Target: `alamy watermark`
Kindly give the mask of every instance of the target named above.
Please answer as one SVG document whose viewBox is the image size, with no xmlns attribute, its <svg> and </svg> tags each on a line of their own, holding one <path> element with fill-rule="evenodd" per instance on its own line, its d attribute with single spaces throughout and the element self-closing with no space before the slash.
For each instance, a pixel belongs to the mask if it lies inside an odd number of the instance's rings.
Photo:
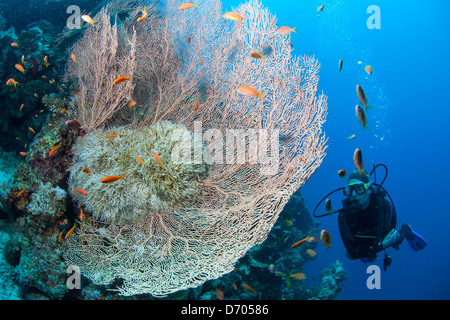
<svg viewBox="0 0 450 320">
<path fill-rule="evenodd" d="M 67 18 L 66 23 L 66 27 L 71 30 L 74 29 L 80 29 L 81 27 L 81 11 L 79 6 L 75 5 L 69 5 L 71 6 L 67 7 L 66 13 L 71 15 Z"/>
<path fill-rule="evenodd" d="M 377 289 L 381 289 L 381 270 L 379 266 L 375 265 L 369 265 L 367 268 L 366 273 L 370 275 L 366 281 L 366 285 L 369 290 Z"/>
<path fill-rule="evenodd" d="M 279 129 L 226 129 L 224 133 L 222 130 L 210 128 L 203 133 L 202 121 L 195 121 L 193 135 L 189 131 L 175 130 L 171 138 L 175 145 L 172 150 L 171 155 L 171 161 L 175 164 L 201 164 L 204 162 L 209 165 L 218 164 L 218 165 L 229 164 L 248 165 L 259 164 L 261 175 L 275 175 L 278 171 L 280 159 L 279 133 Z"/>
<path fill-rule="evenodd" d="M 69 276 L 66 282 L 66 285 L 69 290 L 76 289 L 81 289 L 81 276 L 80 267 L 75 265 L 70 265 L 67 269 L 66 271 Z"/>
<path fill-rule="evenodd" d="M 375 5 L 370 5 L 367 9 L 367 14 L 371 14 L 367 20 L 366 24 L 368 29 L 381 29 L 381 11 L 379 6 Z"/>
</svg>

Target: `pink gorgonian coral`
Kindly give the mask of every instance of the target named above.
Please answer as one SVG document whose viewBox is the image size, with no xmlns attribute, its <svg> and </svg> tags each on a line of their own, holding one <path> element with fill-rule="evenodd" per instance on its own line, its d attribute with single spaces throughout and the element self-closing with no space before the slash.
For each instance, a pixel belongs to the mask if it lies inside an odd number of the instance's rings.
<svg viewBox="0 0 450 320">
<path fill-rule="evenodd" d="M 71 174 L 71 190 L 81 183 L 88 196 L 71 194 L 79 204 L 86 207 L 93 218 L 86 217 L 67 241 L 66 264 L 79 266 L 82 273 L 98 284 L 109 284 L 116 278 L 123 278 L 123 285 L 117 289 L 122 295 L 149 294 L 161 296 L 198 285 L 232 271 L 235 263 L 251 248 L 265 240 L 284 206 L 295 191 L 299 189 L 320 165 L 325 155 L 326 143 L 322 130 L 327 111 L 327 97 L 317 93 L 319 64 L 312 55 L 294 57 L 289 35 L 277 34 L 276 18 L 257 0 L 252 0 L 232 10 L 243 17 L 242 22 L 224 19 L 220 1 L 197 1 L 198 6 L 188 10 L 178 10 L 179 2 L 168 0 L 164 7 L 147 8 L 148 18 L 138 22 L 143 7 L 128 7 L 128 19 L 120 21 L 108 17 L 113 8 L 104 9 L 94 20 L 100 21 L 90 28 L 74 49 L 78 62 L 69 64 L 69 72 L 79 83 L 79 120 L 84 128 L 88 128 L 87 136 L 78 138 Z M 74 170 L 82 168 L 89 162 L 100 172 L 121 175 L 125 171 L 123 178 L 107 186 Z M 112 81 L 119 76 L 129 76 L 132 71 L 132 81 L 124 84 L 122 97 L 110 90 Z M 261 98 L 239 93 L 237 89 L 242 86 L 248 86 L 263 94 Z M 100 47 L 92 43 L 103 37 L 111 37 L 103 42 L 117 45 L 117 49 Z M 139 207 L 139 219 L 112 219 L 121 213 L 133 215 Z M 115 200 L 122 208 L 105 217 L 100 211 L 114 206 Z M 107 197 L 89 198 L 89 194 L 109 187 Z M 171 135 L 164 131 L 149 135 L 161 123 L 166 123 Z M 118 130 L 116 140 L 110 144 L 104 134 L 112 132 Z M 95 57 L 96 65 L 93 73 L 84 57 Z M 100 149 L 101 154 L 88 155 L 88 144 Z M 183 186 L 192 191 L 191 201 L 186 201 Z M 126 185 L 134 192 L 117 192 Z M 164 197 L 171 200 L 170 205 L 164 204 Z M 149 196 L 142 197 L 138 192 L 146 192 Z M 157 174 L 161 179 L 152 179 Z"/>
</svg>

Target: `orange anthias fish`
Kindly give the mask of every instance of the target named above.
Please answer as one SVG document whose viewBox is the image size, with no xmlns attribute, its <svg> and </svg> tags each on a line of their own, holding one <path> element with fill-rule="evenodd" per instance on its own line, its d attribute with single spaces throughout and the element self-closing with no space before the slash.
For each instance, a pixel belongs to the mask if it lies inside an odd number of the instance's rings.
<svg viewBox="0 0 450 320">
<path fill-rule="evenodd" d="M 21 72 L 25 74 L 25 70 L 21 64 L 15 64 L 15 68 Z"/>
<path fill-rule="evenodd" d="M 6 85 L 10 86 L 13 85 L 14 85 L 15 88 L 17 84 L 20 84 L 12 78 L 11 78 L 7 80 Z"/>
<path fill-rule="evenodd" d="M 115 138 L 118 136 L 116 134 L 112 133 L 113 134 L 108 134 L 107 137 L 110 138 Z"/>
<path fill-rule="evenodd" d="M 92 172 L 86 167 L 85 167 L 81 170 L 84 172 L 88 174 L 92 175 Z"/>
<path fill-rule="evenodd" d="M 197 4 L 187 3 L 183 3 L 182 5 L 178 7 L 178 10 L 185 10 L 193 8 L 198 6 Z"/>
<path fill-rule="evenodd" d="M 12 42 L 11 45 L 13 47 L 19 47 L 18 43 L 16 42 Z"/>
<path fill-rule="evenodd" d="M 125 175 L 125 173 L 119 176 L 109 176 L 104 178 L 100 180 L 100 182 L 105 183 L 111 183 L 123 178 Z"/>
<path fill-rule="evenodd" d="M 342 169 L 338 170 L 338 172 L 339 177 L 341 177 L 343 179 L 345 179 L 345 177 L 347 174 L 347 173 L 345 169 Z"/>
<path fill-rule="evenodd" d="M 322 5 L 317 8 L 317 12 L 319 12 L 323 10 L 324 6 L 325 5 Z"/>
<path fill-rule="evenodd" d="M 83 221 L 84 215 L 83 209 L 80 207 L 80 221 Z"/>
<path fill-rule="evenodd" d="M 48 56 L 45 56 L 43 61 L 44 61 L 45 66 L 48 68 L 50 64 L 49 62 L 48 64 Z"/>
<path fill-rule="evenodd" d="M 354 152 L 354 154 L 353 158 L 355 167 L 358 169 L 360 175 L 361 175 L 364 170 L 363 167 L 362 153 L 360 149 L 358 148 L 356 148 Z"/>
<path fill-rule="evenodd" d="M 331 238 L 330 233 L 326 230 L 322 230 L 321 233 L 320 240 L 321 240 L 323 245 L 327 247 L 325 248 L 328 249 L 332 246 L 330 244 L 331 242 Z"/>
<path fill-rule="evenodd" d="M 85 196 L 87 196 L 88 195 L 86 191 L 82 189 L 74 189 L 74 191 L 79 193 Z"/>
<path fill-rule="evenodd" d="M 307 249 L 306 252 L 309 257 L 313 257 L 317 256 L 317 253 L 312 249 Z"/>
<path fill-rule="evenodd" d="M 358 105 L 356 105 L 355 110 L 355 114 L 358 119 L 359 123 L 363 126 L 363 129 L 368 129 L 367 124 L 366 126 L 367 119 L 364 111 L 362 107 Z"/>
<path fill-rule="evenodd" d="M 250 286 L 244 283 L 242 285 L 245 290 L 252 293 L 252 294 L 257 295 L 259 294 Z"/>
<path fill-rule="evenodd" d="M 237 21 L 243 21 L 243 17 L 238 13 L 234 12 L 228 12 L 222 15 L 222 17 L 223 17 L 230 20 Z"/>
<path fill-rule="evenodd" d="M 306 278 L 306 275 L 303 273 L 294 273 L 296 274 L 291 274 L 293 275 L 289 276 L 297 280 L 302 280 Z"/>
<path fill-rule="evenodd" d="M 373 108 L 367 104 L 367 99 L 364 92 L 362 88 L 358 83 L 356 87 L 356 92 L 359 99 L 361 103 L 365 105 L 366 111 L 369 108 Z"/>
<path fill-rule="evenodd" d="M 146 19 L 147 15 L 147 13 L 145 7 L 142 11 L 142 13 L 143 15 L 137 19 L 138 22 L 142 21 Z"/>
<path fill-rule="evenodd" d="M 217 288 L 216 289 L 216 294 L 217 296 L 220 300 L 224 300 L 224 295 L 223 291 Z"/>
<path fill-rule="evenodd" d="M 130 78 L 132 77 L 124 76 L 120 76 L 114 80 L 113 84 L 115 84 L 120 83 L 126 81 L 130 81 Z"/>
<path fill-rule="evenodd" d="M 287 35 L 291 33 L 292 32 L 297 32 L 295 31 L 296 27 L 292 28 L 288 26 L 283 26 L 281 27 L 274 32 L 281 35 Z"/>
<path fill-rule="evenodd" d="M 23 188 L 18 192 L 17 197 L 20 197 L 26 190 L 27 189 Z"/>
<path fill-rule="evenodd" d="M 157 153 L 153 152 L 154 157 L 157 162 L 161 165 L 163 165 L 162 161 L 161 161 L 160 157 Z"/>
<path fill-rule="evenodd" d="M 31 127 L 27 128 L 34 134 L 36 134 L 35 130 Z"/>
<path fill-rule="evenodd" d="M 67 239 L 73 232 L 76 226 L 76 221 L 71 229 L 69 229 L 69 230 L 66 234 L 64 238 L 65 239 Z"/>
<path fill-rule="evenodd" d="M 257 51 L 252 51 L 250 54 L 253 58 L 258 59 L 263 59 L 266 57 Z"/>
<path fill-rule="evenodd" d="M 141 164 L 144 164 L 143 160 L 138 156 L 137 155 L 136 160 L 137 162 Z"/>
<path fill-rule="evenodd" d="M 56 151 L 57 150 L 61 147 L 61 144 L 58 145 L 51 149 L 48 155 L 48 156 L 52 156 Z"/>
<path fill-rule="evenodd" d="M 197 100 L 196 103 L 194 107 L 193 108 L 194 112 L 196 109 L 197 111 L 199 107 L 199 103 Z"/>
<path fill-rule="evenodd" d="M 297 242 L 292 245 L 291 248 L 295 248 L 295 247 L 299 246 L 305 242 L 308 241 L 308 240 L 310 236 L 310 235 Z"/>
<path fill-rule="evenodd" d="M 237 92 L 241 93 L 241 94 L 253 97 L 257 97 L 261 99 L 261 100 L 265 100 L 262 98 L 268 93 L 262 92 L 264 93 L 259 92 L 253 88 L 249 86 L 240 86 L 239 88 L 238 86 Z"/>
<path fill-rule="evenodd" d="M 71 53 L 71 57 L 74 62 L 77 63 L 76 57 L 74 53 Z"/>
<path fill-rule="evenodd" d="M 24 151 L 18 153 L 23 156 L 27 156 L 27 152 L 22 152 Z"/>
</svg>

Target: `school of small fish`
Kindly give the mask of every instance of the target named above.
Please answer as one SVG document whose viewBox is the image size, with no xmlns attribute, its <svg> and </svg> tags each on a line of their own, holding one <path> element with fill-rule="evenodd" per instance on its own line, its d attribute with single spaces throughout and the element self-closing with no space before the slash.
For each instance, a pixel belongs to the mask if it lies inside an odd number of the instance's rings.
<svg viewBox="0 0 450 320">
<path fill-rule="evenodd" d="M 319 237 L 310 234 L 302 239 L 294 243 L 289 247 L 293 249 L 301 246 L 306 243 L 312 244 L 320 240 L 327 250 L 331 247 L 331 238 L 330 233 L 326 230 L 322 230 Z M 237 87 L 236 92 L 247 97 L 254 98 L 258 98 L 263 101 L 268 92 L 260 92 L 261 88 L 256 89 L 249 85 L 242 85 Z M 83 209 L 79 206 L 79 214 L 77 222 L 59 233 L 57 240 L 60 244 L 63 239 L 70 237 L 76 228 L 78 222 L 82 222 L 84 217 Z M 287 275 L 280 271 L 275 270 L 274 264 L 270 264 L 267 268 L 271 274 L 275 274 L 289 279 L 302 280 L 306 279 L 306 274 L 301 272 Z M 101 183 L 113 185 L 122 179 L 126 179 L 126 172 L 118 175 L 107 176 L 98 181 Z M 355 110 L 355 114 L 363 129 L 368 129 L 366 123 L 367 121 L 364 109 L 360 106 L 356 105 Z M 242 22 L 245 17 L 237 12 L 226 12 L 221 16 L 225 19 L 237 22 Z M 361 150 L 356 148 L 353 158 L 355 167 L 361 172 L 363 172 L 363 166 Z M 275 35 L 285 36 L 289 35 L 293 32 L 297 32 L 296 27 L 282 26 L 274 31 Z M 367 102 L 367 98 L 361 86 L 357 83 L 356 90 L 357 96 L 366 109 L 371 108 Z M 248 53 L 250 57 L 256 60 L 262 60 L 267 58 L 267 52 L 254 50 Z M 65 122 L 70 129 L 75 131 L 79 131 L 81 127 L 81 123 L 74 118 Z M 112 83 L 113 86 L 121 84 L 127 81 L 132 81 L 132 75 L 120 75 Z M 26 74 L 26 67 L 25 56 L 22 56 L 21 62 L 15 64 L 15 68 L 23 74 Z M 179 11 L 184 11 L 196 8 L 199 5 L 191 3 L 182 3 L 178 8 Z M 248 284 L 242 283 L 241 285 L 244 290 L 256 296 L 261 295 Z M 49 151 L 47 157 L 52 157 L 56 155 L 63 144 L 58 143 Z M 97 21 L 93 20 L 89 15 L 82 15 L 80 19 L 93 26 Z M 142 8 L 140 16 L 135 20 L 138 22 L 144 21 L 148 15 L 146 8 Z M 325 209 L 331 215 L 333 212 L 330 198 L 325 201 Z M 161 166 L 165 166 L 158 153 L 153 152 L 154 161 Z M 316 251 L 308 247 L 304 252 L 311 258 L 318 255 Z M 216 295 L 219 300 L 225 300 L 224 292 L 220 289 L 216 287 Z M 15 89 L 19 83 L 14 78 L 10 78 L 6 83 L 7 86 L 14 86 Z M 82 189 L 73 189 L 74 192 L 86 197 L 88 196 L 88 192 Z M 149 161 L 144 162 L 139 156 L 135 155 L 136 162 L 142 165 L 148 165 Z M 372 75 L 373 70 L 371 65 L 366 65 L 364 69 L 368 75 Z M 339 176 L 344 179 L 347 174 L 346 170 L 342 169 L 337 171 Z M 49 62 L 49 57 L 45 56 L 43 59 L 44 64 L 47 68 L 51 65 Z M 200 106 L 199 101 L 195 101 L 192 111 L 197 111 Z M 92 176 L 93 172 L 85 166 L 82 171 L 87 174 Z M 70 53 L 70 57 L 73 63 L 77 63 L 77 58 L 74 53 Z M 343 59 L 339 59 L 339 74 L 343 68 Z M 324 4 L 316 8 L 317 13 L 324 11 Z M 110 139 L 118 138 L 116 134 L 112 133 L 106 136 Z M 19 44 L 13 41 L 10 45 L 14 48 L 19 48 Z M 132 101 L 127 105 L 131 108 L 136 105 L 136 101 Z M 24 150 L 18 153 L 24 157 L 28 155 Z M 238 286 L 233 281 L 233 289 L 238 291 Z M 347 137 L 347 139 L 352 139 L 357 136 L 353 134 Z M 293 226 L 293 221 L 287 221 L 286 225 Z M 36 134 L 35 130 L 31 127 L 27 128 L 34 134 Z M 17 194 L 20 196 L 26 191 L 23 189 Z M 54 83 L 55 79 L 51 79 L 50 84 Z M 24 105 L 22 104 L 19 111 L 21 112 Z M 60 113 L 65 113 L 65 109 Z"/>
</svg>

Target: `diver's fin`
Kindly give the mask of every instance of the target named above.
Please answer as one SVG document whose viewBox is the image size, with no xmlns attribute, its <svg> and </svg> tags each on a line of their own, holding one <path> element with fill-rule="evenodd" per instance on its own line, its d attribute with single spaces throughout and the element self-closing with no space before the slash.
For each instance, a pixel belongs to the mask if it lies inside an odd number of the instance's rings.
<svg viewBox="0 0 450 320">
<path fill-rule="evenodd" d="M 427 244 L 427 241 L 410 227 L 410 225 L 404 224 L 401 227 L 400 233 L 403 234 L 412 250 L 417 251 L 424 249 Z"/>
</svg>

